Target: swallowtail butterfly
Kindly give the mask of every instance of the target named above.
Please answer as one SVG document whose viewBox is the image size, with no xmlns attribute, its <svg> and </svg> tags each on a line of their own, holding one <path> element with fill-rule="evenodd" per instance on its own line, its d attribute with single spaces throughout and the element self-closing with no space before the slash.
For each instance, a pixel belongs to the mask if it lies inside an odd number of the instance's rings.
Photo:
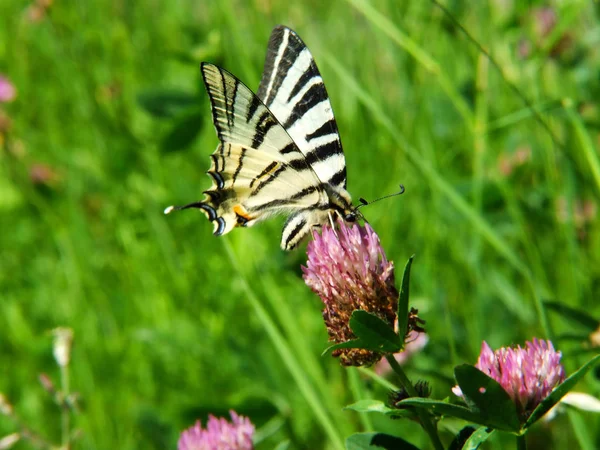
<svg viewBox="0 0 600 450">
<path fill-rule="evenodd" d="M 165 214 L 177 209 L 198 208 L 214 223 L 214 235 L 224 235 L 237 226 L 250 226 L 274 214 L 284 213 L 289 215 L 283 229 L 281 247 L 286 250 L 294 248 L 313 228 L 339 217 L 351 222 L 361 216 L 346 189 L 346 166 L 337 126 L 325 86 L 312 56 L 305 44 L 293 30 L 279 25 L 272 32 L 268 46 L 264 72 L 256 95 L 238 79 L 225 70 L 210 63 L 202 63 L 201 71 L 211 103 L 213 120 L 221 144 L 211 156 L 212 162 L 209 173 L 214 185 L 206 191 L 204 200 L 183 206 L 166 208 Z"/>
</svg>

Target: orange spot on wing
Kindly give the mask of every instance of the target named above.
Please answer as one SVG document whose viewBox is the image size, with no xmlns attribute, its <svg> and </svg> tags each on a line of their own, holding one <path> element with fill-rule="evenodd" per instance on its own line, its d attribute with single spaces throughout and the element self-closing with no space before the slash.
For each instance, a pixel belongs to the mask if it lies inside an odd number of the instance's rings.
<svg viewBox="0 0 600 450">
<path fill-rule="evenodd" d="M 253 219 L 243 207 L 243 206 L 238 204 L 233 207 L 233 210 L 236 215 L 245 219 L 249 221 Z"/>
</svg>

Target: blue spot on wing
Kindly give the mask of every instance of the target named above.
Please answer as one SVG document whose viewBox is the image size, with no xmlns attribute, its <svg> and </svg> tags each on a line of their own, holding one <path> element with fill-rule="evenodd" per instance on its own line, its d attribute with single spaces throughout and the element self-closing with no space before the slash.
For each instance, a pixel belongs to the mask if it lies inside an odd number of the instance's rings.
<svg viewBox="0 0 600 450">
<path fill-rule="evenodd" d="M 221 217 L 217 217 L 216 220 L 218 224 L 218 228 L 217 229 L 214 233 L 214 235 L 218 236 L 222 235 L 223 232 L 225 228 L 225 220 Z"/>
<path fill-rule="evenodd" d="M 200 205 L 199 203 L 199 208 L 200 208 L 208 213 L 208 217 L 210 221 L 213 221 L 217 219 L 217 215 L 215 209 L 209 205 L 205 203 L 201 203 Z"/>
</svg>

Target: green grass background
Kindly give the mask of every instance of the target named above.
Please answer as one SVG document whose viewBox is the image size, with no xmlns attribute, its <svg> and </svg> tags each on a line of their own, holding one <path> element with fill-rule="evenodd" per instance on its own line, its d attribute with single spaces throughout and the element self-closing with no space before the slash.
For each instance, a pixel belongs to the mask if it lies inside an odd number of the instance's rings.
<svg viewBox="0 0 600 450">
<path fill-rule="evenodd" d="M 300 266 L 306 257 L 303 249 L 286 254 L 279 249 L 281 218 L 216 239 L 206 218 L 194 211 L 163 216 L 165 206 L 198 200 L 211 181 L 204 174 L 217 141 L 199 74 L 199 61 L 208 60 L 225 67 L 254 89 L 258 85 L 270 30 L 280 22 L 294 28 L 309 46 L 324 76 L 344 145 L 351 195 L 371 199 L 406 186 L 405 195 L 365 208 L 365 214 L 399 269 L 413 253 L 412 302 L 426 321 L 431 343 L 407 367 L 410 378 L 430 380 L 436 399 L 449 396 L 454 365 L 475 362 L 483 339 L 494 347 L 521 343 L 533 337 L 554 339 L 569 374 L 592 356 L 584 341 L 590 330 L 543 306 L 547 299 L 585 310 L 594 318 L 600 315 L 600 223 L 598 218 L 600 114 L 600 5 L 591 1 L 548 2 L 558 16 L 554 30 L 542 37 L 538 1 L 445 2 L 454 15 L 502 67 L 502 75 L 433 3 L 426 1 L 199 1 L 56 1 L 39 20 L 31 21 L 31 2 L 0 0 L 0 70 L 17 85 L 18 99 L 0 107 L 13 123 L 1 136 L 0 161 L 0 391 L 9 398 L 24 423 L 57 443 L 60 438 L 60 411 L 36 381 L 43 371 L 59 382 L 48 331 L 57 326 L 70 326 L 76 333 L 69 381 L 82 400 L 72 425 L 81 431 L 75 449 L 175 449 L 179 431 L 208 414 L 225 415 L 230 408 L 250 417 L 257 426 L 257 449 L 270 449 L 287 440 L 291 449 L 335 449 L 349 434 L 374 428 L 391 432 L 427 449 L 427 439 L 416 424 L 343 411 L 342 406 L 361 398 L 385 398 L 386 391 L 364 371 L 341 369 L 336 360 L 319 356 L 328 339 L 320 316 L 320 302 L 302 282 Z M 600 448 L 599 418 L 572 410 L 546 425 L 538 424 L 530 437 L 530 448 Z M 189 93 L 194 99 L 180 95 L 182 106 L 169 111 L 158 99 L 166 93 Z M 37 184 L 30 173 L 42 163 L 54 173 L 52 180 Z M 577 389 L 599 396 L 600 382 L 591 374 Z M 463 424 L 445 420 L 441 437 L 446 442 Z M 507 174 L 501 161 L 529 154 Z M 488 447 L 504 448 L 514 441 L 497 435 Z M 17 430 L 7 417 L 0 417 L 1 434 Z M 531 101 L 529 107 L 511 87 L 512 83 Z M 590 214 L 580 218 L 584 203 Z"/>
</svg>

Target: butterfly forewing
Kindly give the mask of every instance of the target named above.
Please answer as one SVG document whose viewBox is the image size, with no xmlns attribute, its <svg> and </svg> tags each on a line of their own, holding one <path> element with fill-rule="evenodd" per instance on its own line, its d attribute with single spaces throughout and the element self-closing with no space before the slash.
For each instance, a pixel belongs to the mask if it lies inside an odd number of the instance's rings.
<svg viewBox="0 0 600 450">
<path fill-rule="evenodd" d="M 327 198 L 317 177 L 286 131 L 268 109 L 243 83 L 226 71 L 211 64 L 203 63 L 202 73 L 211 100 L 214 124 L 221 143 L 211 157 L 212 163 L 209 173 L 214 181 L 213 187 L 206 192 L 207 197 L 200 207 L 215 224 L 215 234 L 225 234 L 238 224 L 248 226 L 277 212 L 292 212 L 327 204 Z"/>
<path fill-rule="evenodd" d="M 322 182 L 343 188 L 346 186 L 346 175 L 345 162 L 336 122 L 326 89 L 314 59 L 305 44 L 295 32 L 280 25 L 272 32 L 268 47 L 264 71 L 257 94 L 286 130 Z"/>
</svg>

